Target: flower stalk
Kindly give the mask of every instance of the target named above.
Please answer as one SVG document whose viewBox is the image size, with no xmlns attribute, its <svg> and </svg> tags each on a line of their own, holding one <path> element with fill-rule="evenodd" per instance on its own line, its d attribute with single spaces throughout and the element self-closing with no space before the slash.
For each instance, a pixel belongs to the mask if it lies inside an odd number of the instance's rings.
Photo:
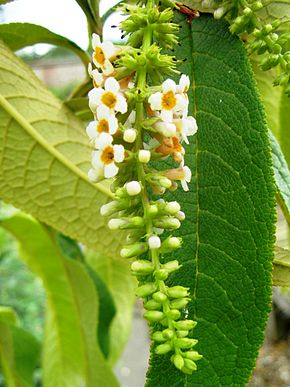
<svg viewBox="0 0 290 387">
<path fill-rule="evenodd" d="M 127 46 L 117 47 L 108 42 L 101 42 L 97 36 L 93 36 L 93 61 L 96 69 L 90 67 L 89 72 L 93 80 L 94 87 L 89 93 L 89 104 L 95 119 L 88 125 L 87 132 L 94 150 L 92 154 L 92 167 L 88 174 L 92 181 L 97 182 L 105 178 L 114 178 L 111 188 L 115 199 L 101 207 L 101 215 L 111 217 L 108 223 L 109 228 L 113 230 L 129 230 L 126 243 L 120 251 L 121 258 L 132 260 L 131 266 L 132 274 L 136 275 L 140 282 L 135 295 L 144 299 L 145 317 L 151 326 L 151 337 L 155 344 L 156 355 L 171 354 L 171 361 L 175 367 L 187 374 L 191 374 L 197 368 L 196 363 L 202 356 L 191 349 L 197 344 L 197 340 L 192 338 L 192 331 L 196 324 L 193 320 L 186 319 L 186 308 L 191 299 L 188 288 L 181 286 L 168 286 L 167 281 L 170 275 L 181 267 L 177 260 L 166 262 L 164 256 L 182 247 L 182 239 L 174 236 L 161 236 L 166 229 L 172 232 L 179 228 L 185 216 L 179 203 L 166 201 L 162 199 L 153 200 L 152 192 L 156 195 L 164 195 L 166 191 L 178 189 L 178 180 L 184 190 L 188 191 L 187 183 L 191 180 L 191 172 L 184 164 L 185 152 L 181 142 L 188 142 L 188 137 L 194 135 L 197 130 L 195 118 L 188 116 L 188 99 L 189 77 L 181 75 L 178 85 L 171 78 L 163 79 L 169 74 L 174 75 L 178 73 L 175 67 L 175 58 L 162 53 L 162 48 L 172 48 L 177 43 L 176 32 L 179 27 L 172 22 L 173 11 L 154 0 L 143 1 L 143 6 L 127 6 L 122 9 L 129 17 L 120 24 L 124 35 L 129 37 Z M 171 157 L 176 167 L 171 169 L 161 170 L 162 160 Z"/>
</svg>

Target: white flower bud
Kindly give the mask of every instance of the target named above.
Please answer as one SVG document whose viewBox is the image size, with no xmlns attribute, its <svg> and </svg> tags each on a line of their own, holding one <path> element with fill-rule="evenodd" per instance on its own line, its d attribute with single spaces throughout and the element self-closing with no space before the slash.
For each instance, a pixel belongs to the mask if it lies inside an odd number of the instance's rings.
<svg viewBox="0 0 290 387">
<path fill-rule="evenodd" d="M 142 163 L 148 163 L 150 160 L 151 156 L 151 152 L 148 150 L 139 150 L 138 156 L 138 160 Z"/>
<path fill-rule="evenodd" d="M 148 244 L 150 249 L 157 249 L 161 247 L 161 241 L 159 237 L 155 235 L 151 235 L 148 239 Z"/>
<path fill-rule="evenodd" d="M 186 217 L 184 212 L 182 211 L 178 211 L 176 215 L 175 214 L 176 218 L 180 221 L 183 221 L 185 218 Z"/>
<path fill-rule="evenodd" d="M 108 226 L 111 230 L 115 230 L 119 229 L 119 228 L 127 223 L 125 220 L 116 218 L 112 218 L 114 219 L 110 219 L 109 223 L 108 221 Z"/>
<path fill-rule="evenodd" d="M 127 192 L 129 196 L 133 196 L 138 195 L 141 191 L 141 184 L 137 181 L 133 181 L 126 183 L 125 187 Z"/>
<path fill-rule="evenodd" d="M 137 134 L 136 130 L 131 128 L 132 129 L 126 129 L 124 132 L 123 137 L 124 141 L 128 143 L 132 143 L 136 140 Z"/>
<path fill-rule="evenodd" d="M 179 203 L 176 201 L 171 201 L 173 202 L 169 202 L 166 204 L 164 209 L 168 214 L 173 215 L 179 212 L 181 208 Z"/>
<path fill-rule="evenodd" d="M 110 202 L 101 206 L 100 210 L 100 214 L 103 216 L 109 216 L 118 211 L 118 206 L 119 202 L 117 201 L 113 201 L 111 202 Z"/>
</svg>

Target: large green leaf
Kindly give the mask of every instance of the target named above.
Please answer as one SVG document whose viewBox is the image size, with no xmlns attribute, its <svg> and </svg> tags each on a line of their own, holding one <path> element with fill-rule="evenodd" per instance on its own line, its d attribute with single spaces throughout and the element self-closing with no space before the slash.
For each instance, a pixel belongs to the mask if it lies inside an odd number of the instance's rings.
<svg viewBox="0 0 290 387">
<path fill-rule="evenodd" d="M 109 190 L 101 184 L 91 184 L 86 177 L 90 164 L 90 148 L 83 124 L 46 89 L 27 66 L 14 55 L 10 50 L 0 43 L 1 60 L 0 75 L 0 198 L 30 213 L 42 221 L 70 236 L 109 256 L 115 254 L 123 238 L 122 234 L 113 232 L 106 228 L 106 220 L 98 214 L 100 206 L 108 200 Z"/>
<path fill-rule="evenodd" d="M 33 374 L 39 359 L 40 347 L 38 342 L 31 334 L 16 326 L 15 325 L 16 321 L 13 309 L 0 307 L 0 364 L 4 374 L 7 387 L 33 387 Z"/>
<path fill-rule="evenodd" d="M 63 47 L 71 50 L 77 54 L 85 65 L 89 63 L 90 59 L 89 55 L 84 51 L 75 43 L 67 38 L 57 34 L 53 32 L 42 26 L 28 23 L 11 23 L 0 25 L 0 37 L 6 45 L 10 47 L 11 50 L 15 51 L 23 48 L 29 46 L 39 43 L 46 43 Z"/>
<path fill-rule="evenodd" d="M 109 258 L 94 252 L 89 252 L 87 256 L 87 260 L 89 264 L 101 278 L 105 283 L 112 295 L 117 311 L 110 328 L 110 341 L 109 362 L 113 365 L 119 358 L 128 340 L 131 331 L 132 321 L 133 306 L 135 298 L 136 279 L 131 275 L 130 268 L 130 263 L 124 259 L 114 258 Z"/>
<path fill-rule="evenodd" d="M 290 227 L 290 172 L 286 161 L 280 147 L 273 134 L 269 131 L 271 144 L 273 163 L 274 173 L 277 189 L 277 198 L 286 219 Z"/>
<path fill-rule="evenodd" d="M 152 355 L 148 375 L 147 387 L 167 386 L 169 380 L 171 386 L 245 386 L 255 362 L 262 341 L 271 299 L 271 278 L 274 235 L 275 206 L 270 147 L 263 109 L 257 95 L 253 78 L 242 43 L 228 32 L 228 25 L 207 15 L 202 16 L 191 23 L 185 21 L 179 14 L 176 21 L 181 23 L 180 41 L 182 45 L 175 50 L 177 58 L 188 60 L 180 65 L 181 72 L 190 75 L 194 86 L 190 91 L 190 110 L 196 114 L 199 129 L 197 134 L 186 148 L 186 165 L 190 166 L 193 175 L 189 192 L 175 191 L 171 197 L 180 202 L 187 217 L 179 231 L 184 241 L 183 247 L 173 257 L 179 259 L 183 266 L 171 279 L 170 284 L 180 284 L 190 287 L 193 301 L 188 307 L 188 315 L 198 321 L 193 336 L 200 341 L 196 347 L 203 357 L 198 363 L 198 370 L 191 375 L 184 375 L 173 367 L 168 356 Z"/>
<path fill-rule="evenodd" d="M 109 367 L 105 361 L 97 344 L 96 331 L 98 316 L 98 301 L 93 283 L 82 264 L 78 262 L 63 256 L 48 229 L 24 214 L 17 214 L 9 218 L 3 219 L 0 223 L 4 228 L 12 233 L 19 241 L 23 250 L 22 257 L 29 267 L 33 271 L 41 278 L 46 292 L 47 303 L 43 357 L 43 382 L 45 387 L 73 387 L 86 386 L 113 387 L 118 385 Z"/>
</svg>

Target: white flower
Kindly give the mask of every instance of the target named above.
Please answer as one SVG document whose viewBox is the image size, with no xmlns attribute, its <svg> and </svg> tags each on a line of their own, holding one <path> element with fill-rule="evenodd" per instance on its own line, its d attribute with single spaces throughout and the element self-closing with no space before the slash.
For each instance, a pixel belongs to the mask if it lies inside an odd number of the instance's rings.
<svg viewBox="0 0 290 387">
<path fill-rule="evenodd" d="M 157 92 L 153 94 L 149 97 L 148 102 L 150 103 L 151 109 L 157 111 L 161 111 L 160 116 L 163 121 L 168 122 L 172 122 L 174 113 L 186 111 L 188 103 L 187 99 L 184 94 L 177 93 L 177 86 L 173 80 L 167 78 L 162 84 L 162 92 Z"/>
<path fill-rule="evenodd" d="M 112 112 L 119 112 L 123 114 L 127 111 L 127 103 L 124 95 L 120 92 L 120 88 L 119 83 L 112 77 L 110 77 L 105 80 L 104 88 L 95 88 L 88 93 L 89 99 L 89 105 L 94 114 L 102 105 Z"/>
<path fill-rule="evenodd" d="M 161 247 L 161 242 L 160 238 L 156 235 L 151 235 L 148 239 L 148 244 L 150 249 L 157 249 Z"/>
<path fill-rule="evenodd" d="M 119 163 L 123 161 L 125 156 L 125 151 L 123 145 L 112 145 L 113 137 L 107 133 L 103 132 L 98 137 L 96 141 L 96 146 L 98 150 L 93 152 L 92 163 L 93 168 L 102 173 L 105 178 L 110 178 L 116 176 L 118 172 L 119 168 L 115 163 Z"/>
<path fill-rule="evenodd" d="M 89 136 L 90 140 L 94 140 L 95 139 L 102 133 L 110 133 L 108 134 L 113 135 L 117 132 L 118 128 L 118 121 L 113 113 L 109 111 L 105 107 L 101 106 L 100 107 L 97 111 L 97 120 L 90 122 L 86 129 L 87 135 Z"/>
<path fill-rule="evenodd" d="M 105 76 L 106 75 L 110 75 L 114 72 L 114 68 L 111 62 L 110 63 L 110 58 L 114 56 L 117 50 L 112 42 L 107 41 L 102 43 L 101 42 L 99 35 L 98 35 L 94 33 L 92 38 L 92 42 L 94 51 L 93 56 L 93 61 L 95 65 L 97 68 L 102 70 Z"/>
<path fill-rule="evenodd" d="M 137 181 L 131 181 L 127 183 L 126 182 L 125 188 L 129 196 L 133 196 L 138 195 L 141 191 L 141 184 Z"/>
<path fill-rule="evenodd" d="M 101 73 L 96 69 L 93 70 L 92 68 L 92 64 L 90 63 L 89 62 L 88 68 L 88 72 L 90 76 L 93 80 L 94 87 L 99 87 L 103 86 L 105 80 L 103 74 Z"/>
<path fill-rule="evenodd" d="M 189 143 L 187 136 L 192 136 L 196 133 L 198 129 L 195 118 L 191 116 L 189 116 L 184 118 L 178 119 L 174 119 L 174 123 L 176 127 L 178 133 L 179 133 L 186 144 L 190 144 Z"/>
</svg>

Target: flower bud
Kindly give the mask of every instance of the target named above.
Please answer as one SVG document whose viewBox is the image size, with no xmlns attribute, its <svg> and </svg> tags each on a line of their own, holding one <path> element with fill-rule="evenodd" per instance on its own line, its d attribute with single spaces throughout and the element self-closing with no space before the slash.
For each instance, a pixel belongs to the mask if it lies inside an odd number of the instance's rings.
<svg viewBox="0 0 290 387">
<path fill-rule="evenodd" d="M 153 340 L 157 342 L 165 342 L 166 340 L 163 335 L 161 331 L 157 331 L 153 333 L 151 337 L 152 339 Z"/>
<path fill-rule="evenodd" d="M 167 339 L 169 339 L 173 338 L 174 334 L 174 331 L 172 329 L 168 328 L 162 331 L 163 336 Z"/>
<path fill-rule="evenodd" d="M 204 356 L 200 355 L 197 351 L 188 351 L 186 352 L 185 353 L 185 357 L 193 361 L 197 361 L 201 359 Z"/>
<path fill-rule="evenodd" d="M 184 366 L 188 369 L 193 371 L 197 370 L 197 365 L 191 360 L 185 358 L 184 361 Z"/>
<path fill-rule="evenodd" d="M 163 281 L 167 279 L 169 274 L 165 269 L 159 269 L 154 271 L 154 276 L 157 280 L 161 280 Z"/>
<path fill-rule="evenodd" d="M 167 239 L 162 242 L 162 246 L 161 249 L 162 253 L 167 253 L 171 252 L 176 249 L 181 247 L 182 241 L 183 240 L 179 237 L 168 237 Z M 168 268 L 164 266 L 163 266 L 163 268 Z M 180 266 L 176 267 L 179 268 L 179 267 Z"/>
<path fill-rule="evenodd" d="M 161 241 L 159 237 L 155 235 L 151 235 L 148 239 L 148 244 L 150 249 L 159 249 L 161 246 Z"/>
<path fill-rule="evenodd" d="M 181 208 L 179 203 L 177 201 L 167 202 L 164 208 L 164 212 L 169 215 L 174 215 L 179 212 Z"/>
<path fill-rule="evenodd" d="M 157 310 L 161 309 L 162 305 L 153 299 L 152 299 L 148 301 L 147 301 L 144 306 L 145 309 L 150 310 Z"/>
<path fill-rule="evenodd" d="M 172 260 L 174 261 L 170 261 L 162 265 L 162 269 L 163 268 L 169 272 L 170 273 L 175 271 L 179 269 L 181 266 L 177 260 Z"/>
<path fill-rule="evenodd" d="M 181 225 L 179 220 L 175 218 L 169 217 L 161 217 L 161 218 L 154 220 L 153 223 L 155 227 L 167 229 L 178 229 L 180 226 Z"/>
<path fill-rule="evenodd" d="M 152 262 L 144 260 L 135 260 L 131 265 L 131 270 L 136 274 L 142 275 L 143 274 L 148 275 L 146 274 L 151 274 L 154 270 L 154 268 Z"/>
<path fill-rule="evenodd" d="M 110 219 L 108 223 L 108 227 L 112 230 L 116 230 L 119 229 L 124 226 L 127 225 L 128 222 L 127 221 L 123 219 L 113 218 L 114 219 Z"/>
<path fill-rule="evenodd" d="M 113 201 L 111 202 L 110 202 L 101 206 L 100 210 L 100 214 L 103 216 L 109 216 L 119 211 L 120 206 L 120 202 L 118 201 Z"/>
<path fill-rule="evenodd" d="M 190 331 L 184 330 L 180 330 L 176 332 L 176 336 L 179 338 L 183 338 L 188 336 L 189 332 Z"/>
<path fill-rule="evenodd" d="M 124 258 L 131 258 L 142 254 L 148 250 L 148 247 L 146 243 L 135 243 L 130 245 L 129 245 L 122 248 L 120 252 L 121 257 Z"/>
<path fill-rule="evenodd" d="M 172 344 L 168 342 L 163 344 L 158 345 L 155 349 L 155 353 L 159 355 L 165 354 L 171 351 L 172 349 Z"/>
<path fill-rule="evenodd" d="M 131 181 L 125 184 L 125 188 L 129 196 L 133 196 L 138 195 L 141 191 L 141 184 L 137 181 Z"/>
<path fill-rule="evenodd" d="M 144 285 L 142 285 L 137 288 L 135 293 L 137 297 L 146 297 L 150 295 L 156 291 L 157 289 L 157 285 L 154 283 L 147 283 Z"/>
<path fill-rule="evenodd" d="M 153 204 L 153 205 L 148 206 L 147 213 L 148 215 L 152 216 L 156 216 L 158 213 L 158 209 L 157 205 Z"/>
<path fill-rule="evenodd" d="M 167 296 L 163 293 L 159 291 L 155 293 L 152 296 L 154 300 L 161 303 L 165 301 L 166 299 L 167 301 Z"/>
<path fill-rule="evenodd" d="M 165 177 L 161 177 L 158 181 L 160 186 L 167 189 L 170 188 L 172 184 L 171 180 Z"/>
<path fill-rule="evenodd" d="M 190 330 L 194 328 L 196 326 L 197 322 L 192 320 L 183 320 L 176 322 L 175 325 L 176 328 L 182 330 Z"/>
<path fill-rule="evenodd" d="M 171 298 L 181 298 L 186 297 L 188 296 L 188 292 L 189 288 L 186 288 L 182 286 L 173 286 L 175 287 L 168 288 L 167 291 L 167 295 Z"/>
<path fill-rule="evenodd" d="M 197 344 L 198 340 L 194 339 L 186 338 L 177 338 L 175 341 L 176 346 L 182 349 L 187 349 L 191 348 Z"/>
<path fill-rule="evenodd" d="M 173 355 L 172 361 L 176 368 L 180 370 L 184 367 L 184 361 L 183 357 L 179 354 L 174 354 L 176 355 Z"/>
<path fill-rule="evenodd" d="M 169 318 L 167 319 L 175 320 L 179 319 L 181 315 L 180 311 L 176 309 L 173 309 L 169 310 L 166 314 L 166 316 Z"/>
<path fill-rule="evenodd" d="M 160 311 L 148 311 L 143 314 L 144 318 L 151 322 L 157 322 L 163 319 L 164 317 L 164 313 Z"/>
<path fill-rule="evenodd" d="M 129 143 L 133 143 L 136 140 L 137 134 L 136 130 L 132 128 L 128 129 L 126 129 L 123 134 L 123 138 L 125 142 Z"/>
<path fill-rule="evenodd" d="M 185 213 L 182 211 L 178 211 L 176 215 L 175 213 L 176 218 L 180 221 L 186 220 L 185 219 Z"/>
<path fill-rule="evenodd" d="M 188 303 L 190 300 L 190 298 L 180 298 L 176 299 L 170 302 L 170 307 L 176 309 L 181 309 L 185 307 Z"/>
<path fill-rule="evenodd" d="M 148 150 L 139 150 L 138 155 L 138 160 L 142 163 L 148 163 L 150 160 L 151 156 L 151 152 Z"/>
</svg>

